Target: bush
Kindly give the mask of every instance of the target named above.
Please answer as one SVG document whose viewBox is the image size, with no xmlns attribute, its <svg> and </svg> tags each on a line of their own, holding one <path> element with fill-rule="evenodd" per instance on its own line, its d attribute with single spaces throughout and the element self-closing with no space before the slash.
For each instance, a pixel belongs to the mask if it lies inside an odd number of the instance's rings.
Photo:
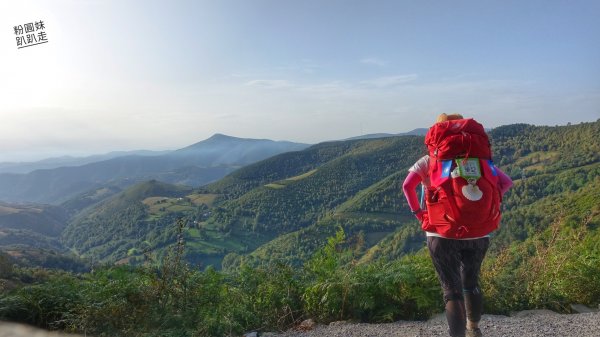
<svg viewBox="0 0 600 337">
<path fill-rule="evenodd" d="M 563 312 L 570 312 L 570 304 L 579 303 L 595 306 L 600 302 L 600 283 L 597 275 L 600 275 L 600 257 L 599 232 L 589 232 L 587 224 L 574 228 L 562 226 L 562 219 L 558 219 L 551 227 L 521 243 L 505 249 L 495 256 L 488 258 L 482 271 L 482 279 L 486 308 L 488 312 L 505 314 L 514 311 L 536 308 L 543 308 Z"/>
<path fill-rule="evenodd" d="M 73 311 L 73 306 L 81 302 L 80 295 L 78 291 L 79 280 L 71 276 L 59 274 L 54 276 L 44 283 L 25 287 L 17 290 L 11 294 L 0 297 L 0 317 L 5 320 L 25 323 L 45 328 L 60 329 L 64 329 L 69 327 L 68 321 L 69 313 Z"/>
<path fill-rule="evenodd" d="M 327 245 L 306 265 L 306 285 L 303 297 L 306 314 L 323 322 L 348 319 L 367 322 L 388 322 L 400 319 L 425 319 L 441 307 L 441 298 L 439 285 L 431 262 L 424 249 L 414 256 L 406 257 L 390 263 L 378 262 L 367 264 L 358 264 L 354 261 L 346 262 L 350 257 L 349 252 L 339 249 L 345 238 L 343 230 L 339 229 L 335 237 L 330 238 Z"/>
<path fill-rule="evenodd" d="M 100 336 L 134 336 L 147 337 L 170 336 L 230 336 L 253 330 L 286 330 L 307 317 L 326 323 L 338 320 L 349 320 L 365 322 L 389 322 L 401 319 L 425 319 L 443 308 L 442 293 L 426 248 L 391 262 L 381 260 L 363 264 L 356 262 L 353 249 L 349 249 L 344 232 L 340 229 L 303 268 L 279 265 L 256 267 L 241 266 L 235 273 L 223 273 L 210 268 L 203 271 L 193 269 L 182 262 L 183 245 L 178 245 L 165 256 L 159 266 L 133 267 L 110 267 L 77 277 L 70 274 L 39 273 L 41 283 L 26 286 L 0 297 L 0 319 L 23 322 L 46 328 L 66 330 Z M 500 313 L 533 308 L 545 308 L 567 311 L 570 303 L 594 305 L 600 301 L 600 283 L 596 277 L 600 272 L 600 233 L 586 224 L 575 228 L 562 226 L 560 221 L 522 243 L 516 244 L 486 258 L 482 272 L 482 285 L 487 313 Z"/>
</svg>

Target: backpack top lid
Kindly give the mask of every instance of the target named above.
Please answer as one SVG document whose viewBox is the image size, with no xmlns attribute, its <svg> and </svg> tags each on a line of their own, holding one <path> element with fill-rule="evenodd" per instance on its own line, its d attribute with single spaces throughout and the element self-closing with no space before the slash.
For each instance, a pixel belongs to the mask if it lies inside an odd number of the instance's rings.
<svg viewBox="0 0 600 337">
<path fill-rule="evenodd" d="M 463 157 L 474 157 L 484 159 L 491 159 L 491 152 L 489 139 L 482 125 L 470 117 L 465 119 L 449 120 L 434 124 L 428 131 L 425 138 L 425 143 L 428 148 L 431 159 L 445 160 Z"/>
</svg>

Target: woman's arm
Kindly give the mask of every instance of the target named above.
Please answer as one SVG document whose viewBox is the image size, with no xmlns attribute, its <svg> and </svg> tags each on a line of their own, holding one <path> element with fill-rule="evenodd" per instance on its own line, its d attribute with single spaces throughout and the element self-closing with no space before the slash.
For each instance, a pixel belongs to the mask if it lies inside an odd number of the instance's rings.
<svg viewBox="0 0 600 337">
<path fill-rule="evenodd" d="M 501 190 L 501 194 L 503 195 L 513 186 L 513 182 L 509 176 L 508 176 L 502 171 L 497 167 L 496 166 L 496 170 L 498 174 L 498 186 Z"/>
<path fill-rule="evenodd" d="M 405 180 L 403 184 L 403 191 L 406 198 L 411 211 L 415 212 L 419 210 L 420 206 L 417 195 L 416 190 L 417 186 L 422 181 L 421 177 L 417 173 L 410 171 Z"/>
</svg>

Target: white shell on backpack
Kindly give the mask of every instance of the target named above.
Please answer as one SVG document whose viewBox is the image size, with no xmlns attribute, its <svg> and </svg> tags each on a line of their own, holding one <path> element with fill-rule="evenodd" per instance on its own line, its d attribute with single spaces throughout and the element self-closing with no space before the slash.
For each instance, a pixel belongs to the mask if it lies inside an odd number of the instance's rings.
<svg viewBox="0 0 600 337">
<path fill-rule="evenodd" d="M 483 192 L 479 189 L 477 185 L 473 184 L 468 184 L 462 187 L 462 192 L 463 194 L 468 200 L 473 201 L 477 201 L 481 199 L 483 195 Z"/>
</svg>

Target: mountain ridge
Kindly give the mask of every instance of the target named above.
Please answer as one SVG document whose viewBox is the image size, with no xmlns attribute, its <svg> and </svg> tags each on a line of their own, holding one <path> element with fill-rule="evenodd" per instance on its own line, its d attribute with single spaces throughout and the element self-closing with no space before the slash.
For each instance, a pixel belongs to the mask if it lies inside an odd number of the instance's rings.
<svg viewBox="0 0 600 337">
<path fill-rule="evenodd" d="M 394 134 L 386 133 L 379 133 L 369 134 L 358 136 L 356 136 L 344 139 L 345 140 L 368 139 L 389 137 L 404 136 L 408 135 L 423 136 L 427 133 L 428 129 L 429 128 L 417 128 L 407 132 L 398 133 Z"/>
<path fill-rule="evenodd" d="M 12 202 L 60 203 L 80 193 L 110 184 L 115 186 L 124 187 L 140 181 L 158 179 L 171 183 L 184 183 L 197 186 L 216 180 L 240 167 L 269 157 L 276 154 L 306 147 L 306 144 L 277 142 L 268 140 L 250 140 L 221 135 L 215 137 L 207 143 L 198 142 L 189 147 L 156 156 L 129 155 L 78 166 L 36 170 L 26 174 L 0 173 L 0 199 Z"/>
<path fill-rule="evenodd" d="M 24 174 L 41 169 L 52 169 L 61 167 L 80 166 L 91 163 L 130 155 L 150 156 L 163 155 L 172 151 L 167 150 L 163 151 L 141 150 L 134 150 L 130 151 L 113 151 L 102 154 L 97 154 L 86 156 L 71 156 L 67 155 L 63 156 L 47 158 L 35 161 L 7 162 L 0 162 L 0 173 L 7 173 Z"/>
</svg>

